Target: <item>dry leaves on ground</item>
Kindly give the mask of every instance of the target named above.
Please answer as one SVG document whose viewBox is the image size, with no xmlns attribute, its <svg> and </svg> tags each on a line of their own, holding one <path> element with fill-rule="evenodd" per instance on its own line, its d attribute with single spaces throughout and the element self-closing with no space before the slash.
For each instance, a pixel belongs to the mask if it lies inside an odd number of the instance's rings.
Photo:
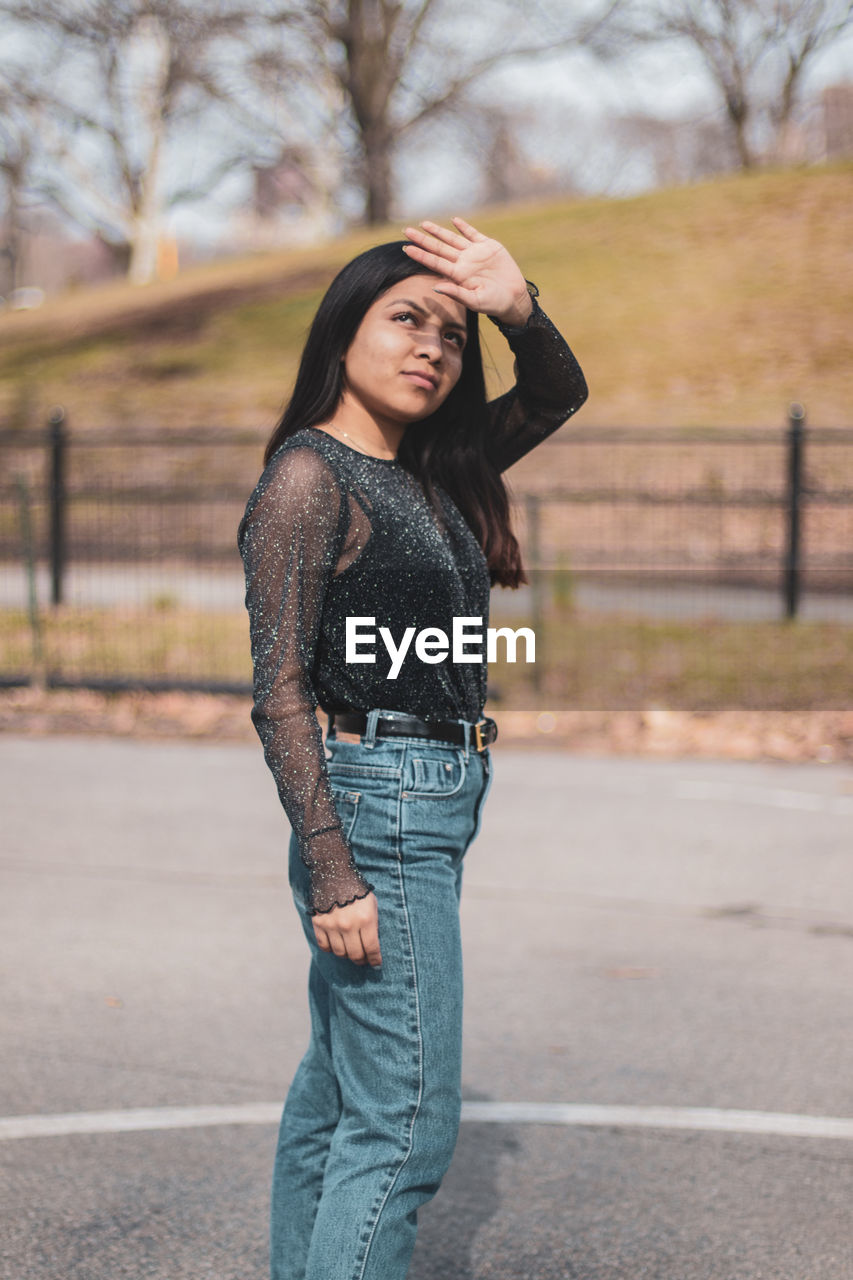
<svg viewBox="0 0 853 1280">
<path fill-rule="evenodd" d="M 612 711 L 494 712 L 500 728 L 497 747 L 562 749 L 570 752 L 592 754 L 713 757 L 727 759 L 838 762 L 853 761 L 853 710 L 788 712 L 727 709 L 711 713 L 656 709 Z M 250 718 L 250 700 L 245 697 L 178 692 L 162 693 L 132 692 L 113 694 L 84 690 L 40 690 L 28 688 L 0 691 L 0 732 L 30 735 L 71 734 L 257 742 Z"/>
</svg>

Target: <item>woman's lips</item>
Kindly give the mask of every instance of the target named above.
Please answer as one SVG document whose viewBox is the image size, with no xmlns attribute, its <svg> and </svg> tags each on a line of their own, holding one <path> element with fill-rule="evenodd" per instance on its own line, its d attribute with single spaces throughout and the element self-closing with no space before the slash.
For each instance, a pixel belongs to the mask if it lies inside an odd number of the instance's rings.
<svg viewBox="0 0 853 1280">
<path fill-rule="evenodd" d="M 404 371 L 404 375 L 408 378 L 416 385 L 428 390 L 435 390 L 438 384 L 438 379 L 431 375 L 418 371 Z"/>
</svg>

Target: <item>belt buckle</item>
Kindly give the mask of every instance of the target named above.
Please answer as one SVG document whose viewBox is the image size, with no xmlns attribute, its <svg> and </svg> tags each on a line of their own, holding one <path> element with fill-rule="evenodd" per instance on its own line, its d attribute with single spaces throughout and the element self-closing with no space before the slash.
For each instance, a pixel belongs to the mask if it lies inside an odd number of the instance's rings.
<svg viewBox="0 0 853 1280">
<path fill-rule="evenodd" d="M 485 726 L 487 723 L 486 718 L 474 723 L 475 748 L 477 752 L 481 752 L 486 748 L 486 744 L 482 741 L 482 733 L 481 726 Z"/>
</svg>

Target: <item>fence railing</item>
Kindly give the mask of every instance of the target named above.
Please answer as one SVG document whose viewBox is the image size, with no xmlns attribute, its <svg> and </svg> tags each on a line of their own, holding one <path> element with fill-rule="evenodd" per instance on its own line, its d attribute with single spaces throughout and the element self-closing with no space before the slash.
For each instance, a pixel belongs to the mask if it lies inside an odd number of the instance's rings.
<svg viewBox="0 0 853 1280">
<path fill-rule="evenodd" d="M 22 683 L 39 676 L 49 683 L 248 689 L 248 644 L 236 528 L 261 466 L 263 441 L 256 433 L 220 431 L 97 433 L 70 425 L 62 408 L 55 409 L 43 433 L 0 432 L 0 683 Z M 802 406 L 793 405 L 784 429 L 713 429 L 587 428 L 568 423 L 537 451 L 537 463 L 548 450 L 549 466 L 525 468 L 524 488 L 515 478 L 516 525 L 531 583 L 510 603 L 510 593 L 494 592 L 494 609 L 525 610 L 534 623 L 543 621 L 556 600 L 593 612 L 617 607 L 640 617 L 656 592 L 670 591 L 669 617 L 692 594 L 703 615 L 741 616 L 734 598 L 747 589 L 776 604 L 775 618 L 790 621 L 801 615 L 804 593 L 826 592 L 853 607 L 853 429 L 807 427 Z"/>
</svg>

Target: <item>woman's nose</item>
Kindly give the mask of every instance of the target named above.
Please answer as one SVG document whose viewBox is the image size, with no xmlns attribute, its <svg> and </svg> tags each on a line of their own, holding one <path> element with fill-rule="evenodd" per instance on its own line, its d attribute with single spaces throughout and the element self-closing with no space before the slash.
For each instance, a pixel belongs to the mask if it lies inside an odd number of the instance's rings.
<svg viewBox="0 0 853 1280">
<path fill-rule="evenodd" d="M 416 354 L 421 358 L 427 358 L 434 362 L 442 358 L 442 350 L 441 339 L 439 335 L 433 335 L 422 331 L 418 336 L 418 340 L 416 344 Z"/>
</svg>

